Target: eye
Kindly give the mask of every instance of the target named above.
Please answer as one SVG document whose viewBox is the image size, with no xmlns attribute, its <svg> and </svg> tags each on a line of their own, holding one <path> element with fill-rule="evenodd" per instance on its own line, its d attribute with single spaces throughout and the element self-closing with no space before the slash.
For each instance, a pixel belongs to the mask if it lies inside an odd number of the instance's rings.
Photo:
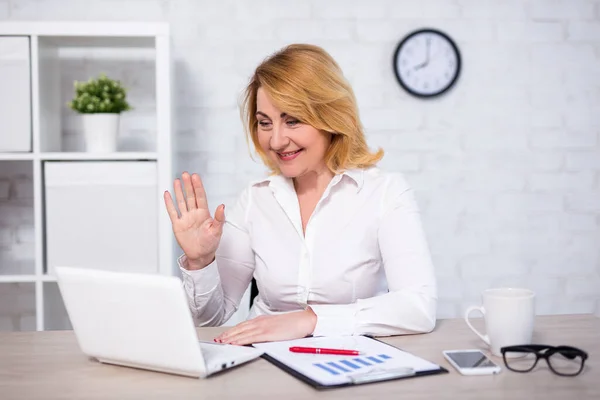
<svg viewBox="0 0 600 400">
<path fill-rule="evenodd" d="M 287 120 L 286 122 L 288 126 L 297 126 L 295 125 L 300 124 L 300 121 L 293 119 L 289 119 L 291 120 Z"/>
<path fill-rule="evenodd" d="M 263 121 L 259 121 L 259 125 L 263 128 L 268 128 L 271 124 L 270 122 L 266 120 L 261 120 Z"/>
</svg>

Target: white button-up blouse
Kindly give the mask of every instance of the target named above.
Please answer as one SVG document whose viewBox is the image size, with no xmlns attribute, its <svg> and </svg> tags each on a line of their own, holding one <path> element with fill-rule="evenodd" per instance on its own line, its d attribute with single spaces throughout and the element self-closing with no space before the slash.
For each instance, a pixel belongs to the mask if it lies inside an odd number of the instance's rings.
<svg viewBox="0 0 600 400">
<path fill-rule="evenodd" d="M 317 322 L 313 335 L 392 335 L 432 331 L 435 325 L 437 296 L 434 270 L 412 190 L 399 174 L 386 173 L 375 167 L 366 169 L 354 169 L 334 176 L 314 210 L 303 233 L 299 205 L 292 180 L 278 175 L 253 183 L 243 191 L 235 205 L 226 211 L 226 221 L 215 261 L 202 270 L 189 271 L 184 268 L 187 262 L 185 255 L 179 258 L 185 290 L 196 325 L 217 326 L 225 323 L 236 310 L 253 276 L 257 279 L 258 293 L 248 317 L 302 310 L 310 306 L 317 316 Z"/>
</svg>

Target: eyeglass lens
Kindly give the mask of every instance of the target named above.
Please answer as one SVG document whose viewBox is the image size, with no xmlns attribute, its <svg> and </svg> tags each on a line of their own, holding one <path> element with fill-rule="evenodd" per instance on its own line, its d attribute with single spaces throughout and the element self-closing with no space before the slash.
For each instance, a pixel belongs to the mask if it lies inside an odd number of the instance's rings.
<svg viewBox="0 0 600 400">
<path fill-rule="evenodd" d="M 524 372 L 530 371 L 535 365 L 537 357 L 535 353 L 531 352 L 507 351 L 505 354 L 505 361 L 508 368 L 515 371 Z"/>
<path fill-rule="evenodd" d="M 581 356 L 572 352 L 568 351 L 558 351 L 550 356 L 548 359 L 549 364 L 551 365 L 552 369 L 559 374 L 566 375 L 574 375 L 580 372 L 581 368 L 582 368 L 583 360 Z"/>
</svg>

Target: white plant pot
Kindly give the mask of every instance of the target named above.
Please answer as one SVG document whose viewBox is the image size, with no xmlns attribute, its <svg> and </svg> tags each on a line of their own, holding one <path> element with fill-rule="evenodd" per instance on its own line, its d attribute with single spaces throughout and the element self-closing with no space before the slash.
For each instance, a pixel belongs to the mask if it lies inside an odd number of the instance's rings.
<svg viewBox="0 0 600 400">
<path fill-rule="evenodd" d="M 113 152 L 117 151 L 117 140 L 119 128 L 119 120 L 120 114 L 116 113 L 98 113 L 94 114 L 82 114 L 86 152 L 96 152 L 100 153 Z"/>
</svg>

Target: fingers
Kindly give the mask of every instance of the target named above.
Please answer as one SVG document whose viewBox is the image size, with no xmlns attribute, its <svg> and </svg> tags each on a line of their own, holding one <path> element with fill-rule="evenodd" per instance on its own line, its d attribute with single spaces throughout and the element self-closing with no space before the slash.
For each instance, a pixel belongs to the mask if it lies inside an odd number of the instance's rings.
<svg viewBox="0 0 600 400">
<path fill-rule="evenodd" d="M 169 216 L 172 223 L 175 223 L 176 220 L 178 220 L 179 216 L 171 197 L 170 193 L 166 190 L 164 193 L 164 199 L 167 211 Z"/>
<path fill-rule="evenodd" d="M 270 341 L 260 330 L 256 329 L 255 330 L 247 331 L 241 334 L 236 337 L 231 339 L 229 343 L 233 345 L 243 345 L 261 342 Z"/>
<path fill-rule="evenodd" d="M 245 329 L 245 327 L 252 321 L 245 321 L 224 332 L 216 337 L 216 341 L 221 342 L 227 342 L 227 339 L 233 336 L 234 336 Z"/>
<path fill-rule="evenodd" d="M 197 208 L 204 209 L 208 210 L 208 205 L 205 190 L 201 179 L 198 174 L 194 173 L 191 178 L 191 181 L 196 200 Z"/>
<path fill-rule="evenodd" d="M 179 210 L 182 214 L 186 213 L 188 211 L 184 195 L 182 189 L 181 182 L 179 179 L 175 179 L 174 184 L 174 190 Z"/>
<path fill-rule="evenodd" d="M 257 318 L 245 321 L 238 324 L 232 328 L 224 332 L 220 335 L 215 338 L 218 342 L 227 343 L 231 343 L 230 340 L 235 337 L 247 331 L 255 329 L 258 321 Z"/>
<path fill-rule="evenodd" d="M 237 345 L 241 345 L 250 344 L 256 341 L 262 341 L 266 340 L 262 331 L 261 327 L 257 324 L 249 324 L 241 330 L 235 332 L 231 332 L 226 336 L 223 339 L 219 340 L 222 343 Z"/>
<path fill-rule="evenodd" d="M 224 213 L 225 205 L 221 204 L 216 210 L 215 212 L 215 216 L 213 222 L 213 224 L 219 233 L 223 232 L 222 231 L 223 224 L 225 223 L 225 215 Z"/>
<path fill-rule="evenodd" d="M 196 199 L 195 193 L 192 185 L 192 181 L 189 173 L 185 172 L 182 175 L 182 180 L 184 185 L 185 193 L 184 193 L 188 210 L 192 210 L 197 208 Z"/>
</svg>

